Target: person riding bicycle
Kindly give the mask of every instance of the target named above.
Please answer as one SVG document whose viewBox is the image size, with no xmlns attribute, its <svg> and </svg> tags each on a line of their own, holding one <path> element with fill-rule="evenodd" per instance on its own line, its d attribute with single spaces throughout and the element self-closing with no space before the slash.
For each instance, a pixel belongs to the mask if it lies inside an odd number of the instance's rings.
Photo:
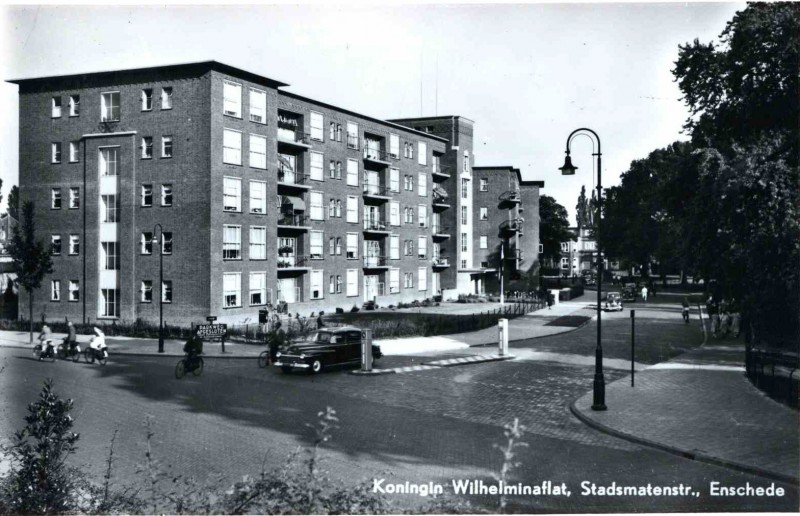
<svg viewBox="0 0 800 516">
<path fill-rule="evenodd" d="M 689 314 L 690 306 L 688 298 L 688 296 L 684 296 L 683 300 L 682 301 L 682 316 L 685 322 L 689 323 Z"/>
<path fill-rule="evenodd" d="M 39 343 L 40 341 L 41 351 L 43 354 L 52 351 L 53 346 L 52 341 L 52 332 L 49 326 L 44 324 L 41 332 L 38 338 Z"/>
<path fill-rule="evenodd" d="M 67 324 L 68 328 L 68 334 L 66 338 L 66 343 L 69 351 L 74 353 L 77 349 L 78 344 L 77 341 L 77 336 L 75 328 L 72 322 L 68 320 Z"/>
<path fill-rule="evenodd" d="M 190 362 L 194 362 L 199 355 L 202 354 L 202 345 L 203 343 L 201 339 L 195 335 L 191 335 L 184 345 L 183 350 L 187 355 L 187 357 Z"/>
<path fill-rule="evenodd" d="M 96 327 L 94 327 L 95 336 L 90 340 L 89 347 L 93 349 L 96 353 L 102 356 L 107 348 L 103 331 Z"/>
</svg>

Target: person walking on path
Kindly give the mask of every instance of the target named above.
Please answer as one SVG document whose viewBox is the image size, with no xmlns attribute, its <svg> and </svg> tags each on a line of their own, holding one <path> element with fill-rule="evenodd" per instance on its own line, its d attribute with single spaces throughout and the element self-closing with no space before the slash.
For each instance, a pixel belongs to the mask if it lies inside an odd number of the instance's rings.
<svg viewBox="0 0 800 516">
<path fill-rule="evenodd" d="M 646 302 L 648 297 L 648 290 L 646 285 L 643 285 L 641 291 L 641 295 L 644 302 Z"/>
<path fill-rule="evenodd" d="M 322 317 L 324 314 L 323 310 L 322 312 L 321 310 L 316 320 L 316 329 L 320 329 L 325 327 Z"/>
<path fill-rule="evenodd" d="M 684 296 L 682 302 L 682 316 L 685 323 L 688 324 L 689 322 L 689 310 L 690 306 L 689 303 L 688 296 Z"/>
</svg>

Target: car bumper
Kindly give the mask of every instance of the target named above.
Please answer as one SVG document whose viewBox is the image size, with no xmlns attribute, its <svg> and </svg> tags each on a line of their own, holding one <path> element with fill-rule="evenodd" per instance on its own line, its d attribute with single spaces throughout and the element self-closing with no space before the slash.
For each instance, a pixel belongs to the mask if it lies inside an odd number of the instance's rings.
<svg viewBox="0 0 800 516">
<path fill-rule="evenodd" d="M 306 369 L 310 367 L 310 365 L 302 362 L 295 362 L 279 360 L 273 364 L 278 367 L 290 367 L 295 368 Z"/>
</svg>

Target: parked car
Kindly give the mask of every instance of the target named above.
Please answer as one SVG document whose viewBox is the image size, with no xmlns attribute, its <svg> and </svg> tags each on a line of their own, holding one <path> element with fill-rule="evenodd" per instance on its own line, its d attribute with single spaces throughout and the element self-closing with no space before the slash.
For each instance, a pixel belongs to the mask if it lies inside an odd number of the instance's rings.
<svg viewBox="0 0 800 516">
<path fill-rule="evenodd" d="M 626 285 L 622 291 L 622 302 L 635 302 L 637 297 L 637 291 L 635 285 Z"/>
<path fill-rule="evenodd" d="M 623 303 L 620 292 L 607 292 L 604 308 L 605 311 L 623 311 Z"/>
<path fill-rule="evenodd" d="M 293 343 L 283 347 L 277 352 L 275 366 L 280 367 L 284 373 L 288 373 L 296 369 L 305 370 L 316 374 L 324 368 L 336 365 L 359 365 L 361 361 L 362 330 L 356 327 L 349 326 L 319 330 L 312 334 L 308 340 L 298 343 Z M 372 344 L 372 350 L 373 360 L 381 358 L 382 354 L 379 346 Z"/>
</svg>

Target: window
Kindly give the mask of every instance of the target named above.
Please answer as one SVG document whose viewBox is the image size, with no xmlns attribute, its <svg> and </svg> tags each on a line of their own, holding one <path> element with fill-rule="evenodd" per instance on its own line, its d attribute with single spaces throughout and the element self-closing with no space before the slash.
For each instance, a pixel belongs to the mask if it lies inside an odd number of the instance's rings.
<svg viewBox="0 0 800 516">
<path fill-rule="evenodd" d="M 346 233 L 346 259 L 358 259 L 358 233 Z"/>
<path fill-rule="evenodd" d="M 162 87 L 161 104 L 161 110 L 167 110 L 172 109 L 172 97 L 173 91 L 172 87 Z"/>
<path fill-rule="evenodd" d="M 173 202 L 173 192 L 171 184 L 161 184 L 161 206 L 166 207 L 172 206 Z"/>
<path fill-rule="evenodd" d="M 488 236 L 486 235 L 481 235 L 480 238 L 479 245 L 480 249 L 488 249 Z"/>
<path fill-rule="evenodd" d="M 61 188 L 52 188 L 51 191 L 51 209 L 61 209 Z"/>
<path fill-rule="evenodd" d="M 404 223 L 409 224 L 413 224 L 414 222 L 413 212 L 413 208 L 409 207 L 405 207 L 404 210 Z"/>
<path fill-rule="evenodd" d="M 60 235 L 51 235 L 51 255 L 60 255 L 62 246 L 62 239 Z"/>
<path fill-rule="evenodd" d="M 224 211 L 237 212 L 241 211 L 241 178 L 224 177 L 223 184 L 223 207 Z"/>
<path fill-rule="evenodd" d="M 468 199 L 469 195 L 469 179 L 467 178 L 462 178 L 461 185 L 461 198 L 464 199 Z"/>
<path fill-rule="evenodd" d="M 117 199 L 117 195 L 101 195 L 101 223 L 115 223 L 119 221 L 119 213 Z"/>
<path fill-rule="evenodd" d="M 72 302 L 76 302 L 80 300 L 80 289 L 78 280 L 70 280 L 69 285 L 69 296 L 68 301 Z"/>
<path fill-rule="evenodd" d="M 149 232 L 142 232 L 140 239 L 140 251 L 142 255 L 148 255 L 152 254 L 152 248 L 153 233 Z"/>
<path fill-rule="evenodd" d="M 336 275 L 336 287 L 335 293 L 340 294 L 342 293 L 342 285 L 343 281 L 341 275 Z"/>
<path fill-rule="evenodd" d="M 103 148 L 99 149 L 99 171 L 101 176 L 118 176 L 118 157 L 119 149 L 115 147 Z"/>
<path fill-rule="evenodd" d="M 267 187 L 266 182 L 260 181 L 250 181 L 250 212 L 257 214 L 266 214 L 266 207 Z"/>
<path fill-rule="evenodd" d="M 427 165 L 427 144 L 424 142 L 418 142 L 418 164 L 423 165 Z"/>
<path fill-rule="evenodd" d="M 543 244 L 539 243 L 541 244 L 538 244 L 538 253 L 540 254 L 544 252 Z"/>
<path fill-rule="evenodd" d="M 390 149 L 389 153 L 392 158 L 399 159 L 399 136 L 395 134 L 390 134 Z"/>
<path fill-rule="evenodd" d="M 341 237 L 336 237 L 335 244 L 335 254 L 339 256 L 341 256 L 342 252 L 342 241 Z"/>
<path fill-rule="evenodd" d="M 413 288 L 413 273 L 404 273 L 404 288 Z"/>
<path fill-rule="evenodd" d="M 417 244 L 418 248 L 417 254 L 419 259 L 425 259 L 427 256 L 427 238 L 424 236 L 419 236 Z"/>
<path fill-rule="evenodd" d="M 467 233 L 462 233 L 461 236 L 461 251 L 463 252 L 467 252 L 468 250 Z"/>
<path fill-rule="evenodd" d="M 146 303 L 152 302 L 152 281 L 148 280 L 142 280 L 140 287 L 140 301 Z"/>
<path fill-rule="evenodd" d="M 310 259 L 322 259 L 324 250 L 324 231 L 310 231 Z"/>
<path fill-rule="evenodd" d="M 336 129 L 336 141 L 341 142 L 342 140 L 342 126 L 341 124 L 337 124 Z"/>
<path fill-rule="evenodd" d="M 163 280 L 161 288 L 161 297 L 163 303 L 171 303 L 173 298 L 173 288 L 171 280 Z"/>
<path fill-rule="evenodd" d="M 225 273 L 223 276 L 223 304 L 224 308 L 236 307 L 241 306 L 240 300 L 241 282 L 241 273 L 237 272 L 232 273 Z"/>
<path fill-rule="evenodd" d="M 240 84 L 225 80 L 223 88 L 223 111 L 225 115 L 241 118 L 241 107 L 242 99 L 241 97 L 242 93 Z"/>
<path fill-rule="evenodd" d="M 389 259 L 396 260 L 400 259 L 399 246 L 399 235 L 392 234 L 394 235 L 390 235 L 389 244 L 390 252 Z"/>
<path fill-rule="evenodd" d="M 152 110 L 152 89 L 143 89 L 141 92 L 141 107 L 142 111 L 148 111 Z"/>
<path fill-rule="evenodd" d="M 399 169 L 394 168 L 390 168 L 390 191 L 395 192 L 399 192 L 400 190 L 399 173 Z"/>
<path fill-rule="evenodd" d="M 237 260 L 241 259 L 241 226 L 235 225 L 223 225 L 223 260 Z"/>
<path fill-rule="evenodd" d="M 250 290 L 250 305 L 262 305 L 266 304 L 266 272 L 251 272 L 249 276 Z"/>
<path fill-rule="evenodd" d="M 346 296 L 358 296 L 358 269 L 347 269 L 346 274 Z"/>
<path fill-rule="evenodd" d="M 162 136 L 162 145 L 161 158 L 171 158 L 173 155 L 173 140 L 172 136 Z"/>
<path fill-rule="evenodd" d="M 71 95 L 69 98 L 69 116 L 76 117 L 80 115 L 80 95 Z"/>
<path fill-rule="evenodd" d="M 119 301 L 120 293 L 118 289 L 105 289 L 101 289 L 101 297 L 100 301 L 101 305 L 101 310 L 100 317 L 114 318 L 119 317 Z"/>
<path fill-rule="evenodd" d="M 118 92 L 101 93 L 101 122 L 119 121 L 120 117 L 120 93 Z"/>
<path fill-rule="evenodd" d="M 424 205 L 418 205 L 418 215 L 419 227 L 427 227 L 427 207 Z"/>
<path fill-rule="evenodd" d="M 358 149 L 359 137 L 358 125 L 351 122 L 347 122 L 347 148 Z"/>
<path fill-rule="evenodd" d="M 80 191 L 79 187 L 71 187 L 69 195 L 69 209 L 76 209 L 80 207 Z"/>
<path fill-rule="evenodd" d="M 337 161 L 336 164 L 336 179 L 341 180 L 342 178 L 342 163 L 339 161 Z"/>
<path fill-rule="evenodd" d="M 310 179 L 317 181 L 324 181 L 323 160 L 323 155 L 324 154 L 312 151 L 310 154 Z"/>
<path fill-rule="evenodd" d="M 463 225 L 467 225 L 468 223 L 468 210 L 467 206 L 462 206 L 461 209 L 461 224 Z"/>
<path fill-rule="evenodd" d="M 267 141 L 266 137 L 257 135 L 251 134 L 249 144 L 249 165 L 254 168 L 263 169 L 267 168 L 266 163 Z"/>
<path fill-rule="evenodd" d="M 336 284 L 335 279 L 335 275 L 330 275 L 329 280 L 329 291 L 330 295 L 335 293 Z"/>
<path fill-rule="evenodd" d="M 427 269 L 424 267 L 420 267 L 418 270 L 418 290 L 423 291 L 427 290 Z"/>
<path fill-rule="evenodd" d="M 403 188 L 405 191 L 412 190 L 413 188 L 412 184 L 413 185 L 411 176 L 405 175 L 404 177 L 404 181 Z"/>
<path fill-rule="evenodd" d="M 51 296 L 50 301 L 60 301 L 61 297 L 60 280 L 51 280 Z"/>
<path fill-rule="evenodd" d="M 389 221 L 390 225 L 395 226 L 400 226 L 400 206 L 398 202 L 393 201 L 389 203 Z"/>
<path fill-rule="evenodd" d="M 312 270 L 310 274 L 310 299 L 314 300 L 323 299 L 323 270 Z"/>
<path fill-rule="evenodd" d="M 399 293 L 400 289 L 400 272 L 398 268 L 393 268 L 389 270 L 389 293 L 391 294 L 395 293 Z"/>
<path fill-rule="evenodd" d="M 250 120 L 257 123 L 266 124 L 266 119 L 267 101 L 266 92 L 251 88 L 249 93 L 250 99 Z"/>
<path fill-rule="evenodd" d="M 141 207 L 148 207 L 152 206 L 152 185 L 148 184 L 144 184 L 141 188 Z"/>
<path fill-rule="evenodd" d="M 252 260 L 262 260 L 266 259 L 266 227 L 260 226 L 251 226 L 250 229 L 249 258 Z"/>
<path fill-rule="evenodd" d="M 466 173 L 470 173 L 470 158 L 469 151 L 464 151 L 463 171 Z"/>
<path fill-rule="evenodd" d="M 335 161 L 330 159 L 329 164 L 329 178 L 331 179 L 335 179 L 336 177 Z"/>
<path fill-rule="evenodd" d="M 335 141 L 336 137 L 336 125 L 334 122 L 330 122 L 329 127 L 329 140 L 331 141 Z"/>
<path fill-rule="evenodd" d="M 141 159 L 151 159 L 153 151 L 153 142 L 152 137 L 142 137 L 141 146 Z"/>
<path fill-rule="evenodd" d="M 408 157 L 411 159 L 415 158 L 414 157 L 414 150 L 413 143 L 409 143 L 408 146 Z"/>
<path fill-rule="evenodd" d="M 561 251 L 568 251 L 569 249 L 569 244 L 566 242 L 562 242 L 561 245 Z"/>
<path fill-rule="evenodd" d="M 69 161 L 74 163 L 79 161 L 79 141 L 74 141 L 69 143 Z"/>
<path fill-rule="evenodd" d="M 71 255 L 78 255 L 80 251 L 80 238 L 78 234 L 70 234 L 69 239 L 69 244 L 68 253 Z"/>
<path fill-rule="evenodd" d="M 488 220 L 488 208 L 486 207 L 480 207 L 480 209 L 479 216 L 482 221 Z"/>
<path fill-rule="evenodd" d="M 346 184 L 350 186 L 358 186 L 358 160 L 348 159 L 347 162 L 347 175 Z"/>
<path fill-rule="evenodd" d="M 224 129 L 223 142 L 223 162 L 228 164 L 241 165 L 241 156 L 242 136 L 241 132 L 229 129 Z"/>
<path fill-rule="evenodd" d="M 103 270 L 119 270 L 120 266 L 119 246 L 119 242 L 101 242 L 101 260 L 103 264 Z"/>
<path fill-rule="evenodd" d="M 310 218 L 313 220 L 324 220 L 324 209 L 323 192 L 313 191 L 310 194 Z"/>
<path fill-rule="evenodd" d="M 354 196 L 347 196 L 347 209 L 346 222 L 351 223 L 358 223 L 358 197 Z"/>
<path fill-rule="evenodd" d="M 404 256 L 413 256 L 413 241 L 411 240 L 405 240 L 404 243 Z"/>
<path fill-rule="evenodd" d="M 53 97 L 51 103 L 51 118 L 60 118 L 62 113 L 62 100 L 60 96 L 58 97 Z"/>
<path fill-rule="evenodd" d="M 60 142 L 53 142 L 51 145 L 51 163 L 57 164 L 61 162 L 61 156 L 62 148 Z"/>
<path fill-rule="evenodd" d="M 334 256 L 335 254 L 335 241 L 336 241 L 335 237 L 330 237 L 329 240 L 329 255 Z"/>
<path fill-rule="evenodd" d="M 418 173 L 418 196 L 427 196 L 427 173 Z"/>
<path fill-rule="evenodd" d="M 489 262 L 487 261 L 481 261 L 481 268 L 489 268 Z"/>
<path fill-rule="evenodd" d="M 569 266 L 569 258 L 565 257 L 562 257 L 561 260 L 561 267 L 564 268 L 568 268 Z"/>
<path fill-rule="evenodd" d="M 481 192 L 484 192 L 488 191 L 488 179 L 486 178 L 480 178 L 479 183 L 479 188 Z"/>
<path fill-rule="evenodd" d="M 311 111 L 310 116 L 310 135 L 311 139 L 315 140 L 324 141 L 324 126 L 323 115 L 320 113 Z"/>
<path fill-rule="evenodd" d="M 162 232 L 161 247 L 161 253 L 167 255 L 172 254 L 173 250 L 173 236 L 172 232 Z"/>
<path fill-rule="evenodd" d="M 332 218 L 336 217 L 336 200 L 330 198 L 328 210 L 328 215 L 329 219 Z"/>
</svg>

